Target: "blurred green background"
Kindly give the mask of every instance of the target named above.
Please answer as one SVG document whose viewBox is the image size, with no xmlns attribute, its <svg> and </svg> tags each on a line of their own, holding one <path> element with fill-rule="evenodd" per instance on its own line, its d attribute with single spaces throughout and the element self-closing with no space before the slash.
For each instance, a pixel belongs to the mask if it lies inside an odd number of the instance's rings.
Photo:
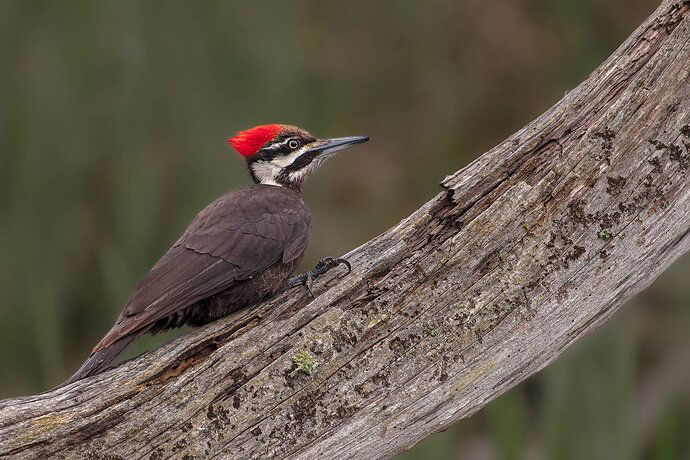
<svg viewBox="0 0 690 460">
<path fill-rule="evenodd" d="M 0 398 L 33 393 L 59 383 L 72 373 L 111 324 L 139 278 L 174 241 L 198 210 L 223 192 L 249 182 L 243 162 L 224 143 L 234 131 L 269 122 L 293 123 L 322 136 L 371 135 L 372 142 L 339 155 L 307 183 L 306 198 L 315 215 L 315 232 L 303 265 L 310 268 L 320 256 L 342 254 L 387 229 L 438 192 L 440 178 L 464 165 L 548 108 L 603 61 L 656 6 L 657 0 L 502 0 L 225 2 L 151 1 L 0 1 L 0 370 Z M 690 310 L 690 260 L 686 256 L 599 330 L 566 352 L 556 363 L 487 406 L 484 410 L 400 456 L 404 459 L 690 459 Z M 170 335 L 141 341 L 129 357 L 170 339 Z"/>
</svg>

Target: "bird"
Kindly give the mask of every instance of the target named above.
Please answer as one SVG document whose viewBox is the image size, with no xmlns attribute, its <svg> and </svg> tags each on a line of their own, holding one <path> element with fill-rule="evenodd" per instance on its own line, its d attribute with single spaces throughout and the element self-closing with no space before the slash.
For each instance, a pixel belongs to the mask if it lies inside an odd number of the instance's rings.
<svg viewBox="0 0 690 460">
<path fill-rule="evenodd" d="M 235 311 L 255 305 L 287 289 L 304 286 L 312 296 L 311 281 L 342 264 L 350 273 L 351 264 L 343 258 L 324 257 L 316 264 L 313 270 L 292 277 L 307 247 L 312 226 L 312 215 L 302 199 L 303 181 L 337 152 L 370 139 L 366 136 L 318 139 L 305 130 L 287 124 L 267 124 L 238 132 L 226 141 L 245 159 L 253 184 L 224 194 L 199 212 L 181 236 L 140 281 L 112 327 L 96 345 L 88 358 L 66 384 L 100 373 L 130 344 L 145 333 L 154 334 L 186 325 L 197 327 L 226 316 Z"/>
</svg>

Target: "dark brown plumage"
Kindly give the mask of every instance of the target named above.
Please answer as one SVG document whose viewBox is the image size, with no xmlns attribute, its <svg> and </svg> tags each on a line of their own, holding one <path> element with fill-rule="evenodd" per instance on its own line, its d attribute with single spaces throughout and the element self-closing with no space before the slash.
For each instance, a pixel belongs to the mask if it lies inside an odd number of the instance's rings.
<svg viewBox="0 0 690 460">
<path fill-rule="evenodd" d="M 74 379 L 87 375 L 110 361 L 112 352 L 116 355 L 135 338 L 146 332 L 158 332 L 187 324 L 194 326 L 202 325 L 227 315 L 240 308 L 255 304 L 285 288 L 285 283 L 297 266 L 307 245 L 311 226 L 311 215 L 299 194 L 289 188 L 258 184 L 225 194 L 199 213 L 182 236 L 141 281 L 112 328 L 95 347 L 90 358 L 75 375 Z"/>
<path fill-rule="evenodd" d="M 341 149 L 346 145 L 362 142 L 367 138 L 347 138 L 325 141 L 318 141 L 305 131 L 282 125 L 270 125 L 274 135 L 271 140 L 258 142 L 250 130 L 237 136 L 241 154 L 247 157 L 251 173 L 257 184 L 227 193 L 202 210 L 179 239 L 145 276 L 139 284 L 112 328 L 95 347 L 87 360 L 67 383 L 98 373 L 135 339 L 147 332 L 154 333 L 184 325 L 199 326 L 225 316 L 239 309 L 253 305 L 291 286 L 306 282 L 338 264 L 331 259 L 328 264 L 320 263 L 314 271 L 288 281 L 300 261 L 308 243 L 311 226 L 311 215 L 301 197 L 302 180 L 329 152 Z M 252 154 L 248 154 L 247 145 L 259 145 Z M 257 131 L 262 137 L 267 135 L 263 127 Z"/>
</svg>

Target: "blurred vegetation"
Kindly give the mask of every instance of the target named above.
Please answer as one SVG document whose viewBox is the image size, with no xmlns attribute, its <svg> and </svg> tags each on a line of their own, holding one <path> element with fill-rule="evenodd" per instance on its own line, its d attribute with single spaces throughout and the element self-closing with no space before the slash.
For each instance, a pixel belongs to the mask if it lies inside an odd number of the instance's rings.
<svg viewBox="0 0 690 460">
<path fill-rule="evenodd" d="M 372 142 L 338 156 L 307 184 L 306 197 L 315 215 L 315 231 L 304 265 L 311 266 L 320 256 L 342 254 L 390 227 L 437 192 L 440 178 L 464 165 L 545 110 L 595 69 L 656 6 L 656 0 L 467 0 L 326 2 L 42 1 L 0 0 L 0 237 L 3 247 L 0 263 L 0 397 L 34 393 L 58 384 L 76 369 L 119 312 L 138 279 L 176 238 L 199 209 L 223 192 L 249 182 L 244 165 L 223 142 L 234 131 L 262 123 L 283 122 L 302 126 L 321 136 L 370 135 Z M 690 459 L 690 364 L 683 352 L 690 348 L 689 261 L 686 257 L 602 328 L 564 354 L 556 363 L 495 401 L 472 418 L 424 442 L 399 458 L 536 459 Z M 129 356 L 169 340 L 170 335 L 143 340 Z"/>
</svg>

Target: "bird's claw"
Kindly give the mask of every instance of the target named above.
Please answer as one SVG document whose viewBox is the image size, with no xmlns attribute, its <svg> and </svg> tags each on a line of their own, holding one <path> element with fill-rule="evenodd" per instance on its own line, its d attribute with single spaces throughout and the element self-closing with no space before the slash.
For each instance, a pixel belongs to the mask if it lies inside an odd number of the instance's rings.
<svg viewBox="0 0 690 460">
<path fill-rule="evenodd" d="M 342 265 L 346 266 L 348 275 L 352 269 L 350 262 L 343 258 L 325 257 L 316 264 L 313 270 L 302 274 L 292 278 L 288 281 L 288 287 L 294 287 L 298 285 L 303 285 L 308 291 L 312 298 L 316 298 L 312 290 L 313 281 L 330 270 L 342 264 Z"/>
<path fill-rule="evenodd" d="M 352 269 L 352 267 L 349 261 L 343 258 L 339 258 L 337 259 L 336 260 L 337 264 L 342 264 L 346 266 L 347 268 L 347 272 L 348 274 L 351 273 Z"/>
<path fill-rule="evenodd" d="M 343 258 L 325 257 L 318 262 L 312 272 L 312 275 L 319 276 L 325 273 L 341 264 L 346 266 L 348 270 L 348 274 L 350 273 L 352 268 L 350 262 Z"/>
</svg>

